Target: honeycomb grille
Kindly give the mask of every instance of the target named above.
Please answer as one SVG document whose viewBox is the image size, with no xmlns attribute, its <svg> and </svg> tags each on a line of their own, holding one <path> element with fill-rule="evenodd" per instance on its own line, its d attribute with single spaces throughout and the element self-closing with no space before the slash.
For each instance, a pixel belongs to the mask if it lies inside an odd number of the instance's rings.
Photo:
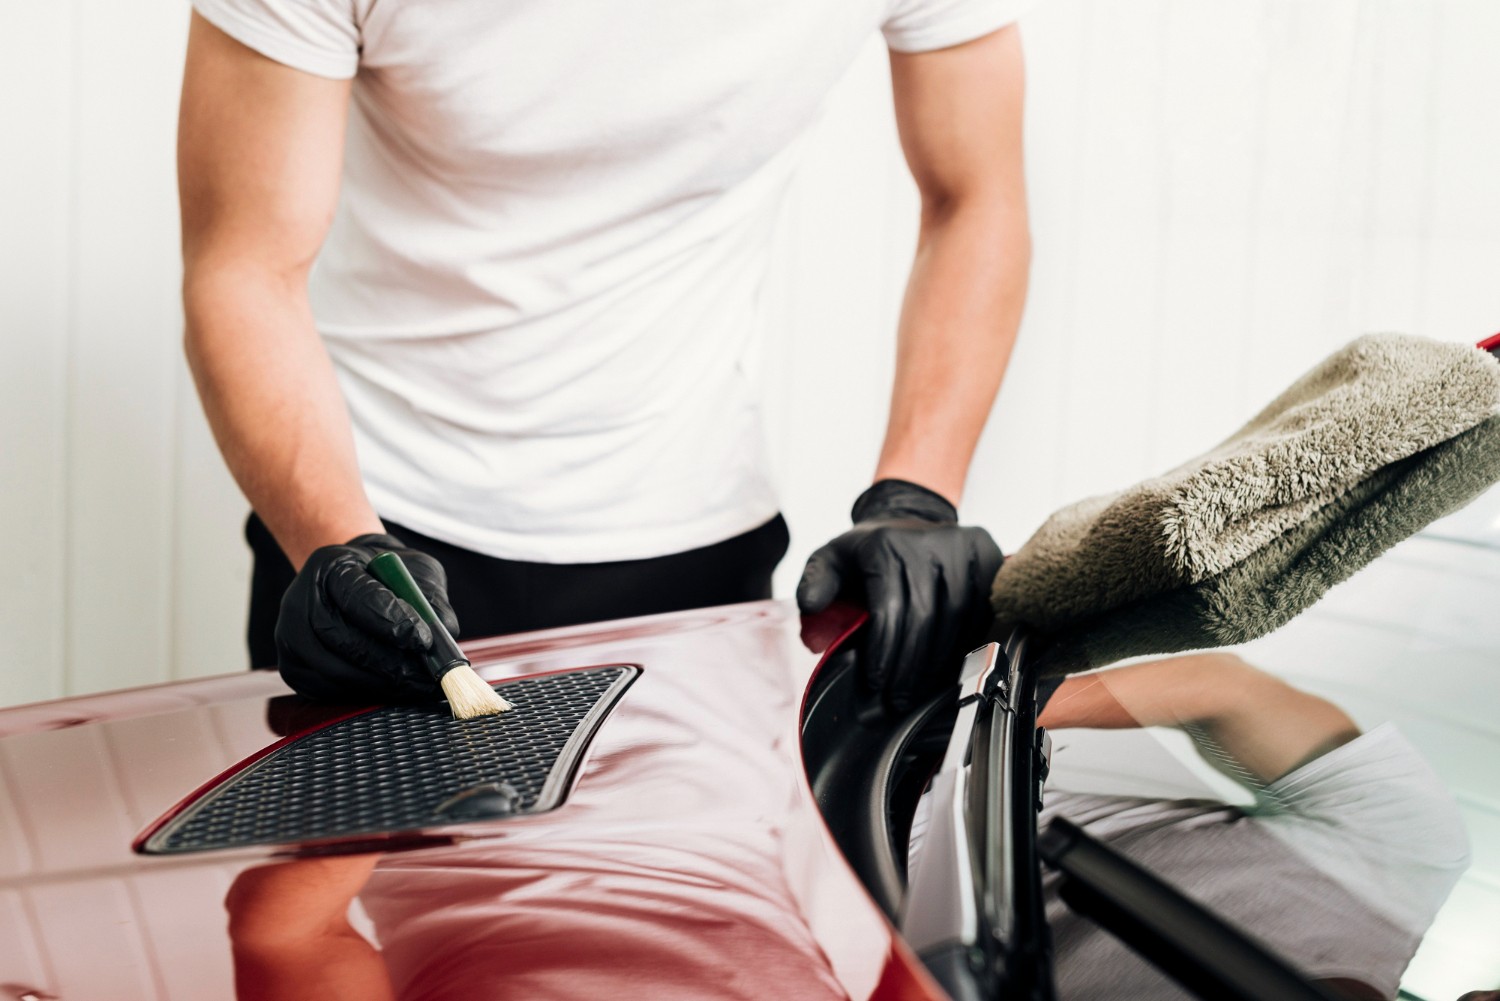
<svg viewBox="0 0 1500 1001">
<path fill-rule="evenodd" d="M 360 714 L 294 740 L 215 786 L 150 837 L 141 850 L 147 854 L 168 854 L 396 833 L 474 819 L 439 811 L 472 790 L 502 791 L 506 814 L 540 813 L 558 806 L 595 731 L 639 669 L 617 664 L 509 681 L 496 687 L 516 708 L 501 715 L 455 722 L 446 705 L 387 707 Z"/>
</svg>

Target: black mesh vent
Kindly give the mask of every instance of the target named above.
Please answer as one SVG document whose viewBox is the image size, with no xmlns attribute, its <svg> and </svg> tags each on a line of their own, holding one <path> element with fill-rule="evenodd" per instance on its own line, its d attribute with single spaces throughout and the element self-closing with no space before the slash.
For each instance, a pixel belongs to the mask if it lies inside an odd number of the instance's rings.
<svg viewBox="0 0 1500 1001">
<path fill-rule="evenodd" d="M 543 812 L 559 805 L 594 731 L 639 670 L 629 666 L 606 666 L 505 682 L 496 687 L 516 708 L 504 714 L 460 722 L 453 720 L 446 705 L 383 708 L 361 714 L 299 738 L 227 779 L 150 837 L 143 849 L 146 854 L 165 854 L 391 833 L 505 815 Z"/>
</svg>

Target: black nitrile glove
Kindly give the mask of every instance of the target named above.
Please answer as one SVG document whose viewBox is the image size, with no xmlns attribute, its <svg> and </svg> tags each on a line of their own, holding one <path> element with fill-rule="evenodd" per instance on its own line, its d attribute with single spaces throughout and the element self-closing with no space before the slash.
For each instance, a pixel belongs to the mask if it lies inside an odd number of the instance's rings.
<svg viewBox="0 0 1500 1001">
<path fill-rule="evenodd" d="M 397 552 L 449 631 L 457 636 L 458 624 L 446 594 L 446 574 L 437 559 L 411 548 L 390 535 L 366 534 L 343 544 L 315 549 L 283 596 L 275 631 L 281 677 L 299 694 L 315 700 L 347 703 L 436 701 L 443 696 L 421 655 L 432 643 L 431 629 L 416 613 L 367 570 L 368 563 L 381 552 Z"/>
<path fill-rule="evenodd" d="M 903 713 L 956 678 L 963 654 L 979 643 L 991 621 L 989 590 L 1004 558 L 997 544 L 984 528 L 959 526 L 955 507 L 938 494 L 906 480 L 881 479 L 862 494 L 851 511 L 855 526 L 816 551 L 809 559 L 796 593 L 803 614 L 816 614 L 840 595 L 864 606 L 870 615 L 861 652 L 866 685 L 880 695 L 889 711 Z"/>
</svg>

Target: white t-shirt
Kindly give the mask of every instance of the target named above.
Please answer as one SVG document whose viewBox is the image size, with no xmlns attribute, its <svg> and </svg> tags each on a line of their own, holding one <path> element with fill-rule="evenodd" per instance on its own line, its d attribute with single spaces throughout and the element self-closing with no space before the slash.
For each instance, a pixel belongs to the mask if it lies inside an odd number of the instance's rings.
<svg viewBox="0 0 1500 1001">
<path fill-rule="evenodd" d="M 659 556 L 721 541 L 766 521 L 778 508 L 764 462 L 756 391 L 745 364 L 762 320 L 757 308 L 775 210 L 825 96 L 876 29 L 896 51 L 933 50 L 980 37 L 1013 21 L 1025 0 L 503 0 L 192 0 L 196 9 L 221 30 L 272 59 L 316 75 L 355 80 L 338 213 L 310 281 L 313 310 L 352 413 L 359 460 L 371 499 L 380 515 L 450 543 L 499 557 L 558 564 Z"/>
</svg>

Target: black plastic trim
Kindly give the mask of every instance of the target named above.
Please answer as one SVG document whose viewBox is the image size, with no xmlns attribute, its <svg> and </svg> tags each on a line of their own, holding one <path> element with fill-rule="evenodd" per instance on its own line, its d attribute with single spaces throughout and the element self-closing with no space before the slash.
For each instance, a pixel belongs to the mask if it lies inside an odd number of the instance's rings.
<svg viewBox="0 0 1500 1001">
<path fill-rule="evenodd" d="M 517 706 L 504 714 L 455 722 L 444 704 L 374 708 L 302 734 L 223 777 L 150 834 L 138 851 L 149 855 L 178 854 L 266 845 L 293 845 L 313 849 L 372 840 L 409 838 L 443 827 L 548 811 L 562 804 L 600 726 L 641 671 L 638 665 L 616 664 L 510 679 L 495 686 Z"/>
<path fill-rule="evenodd" d="M 875 901 L 893 922 L 900 913 L 906 885 L 906 847 L 917 799 L 941 756 L 955 709 L 950 692 L 942 694 L 897 722 L 863 711 L 868 701 L 861 697 L 856 652 L 848 650 L 835 654 L 819 673 L 807 702 L 802 723 L 803 754 L 809 781 L 825 821 L 846 858 Z"/>
</svg>

